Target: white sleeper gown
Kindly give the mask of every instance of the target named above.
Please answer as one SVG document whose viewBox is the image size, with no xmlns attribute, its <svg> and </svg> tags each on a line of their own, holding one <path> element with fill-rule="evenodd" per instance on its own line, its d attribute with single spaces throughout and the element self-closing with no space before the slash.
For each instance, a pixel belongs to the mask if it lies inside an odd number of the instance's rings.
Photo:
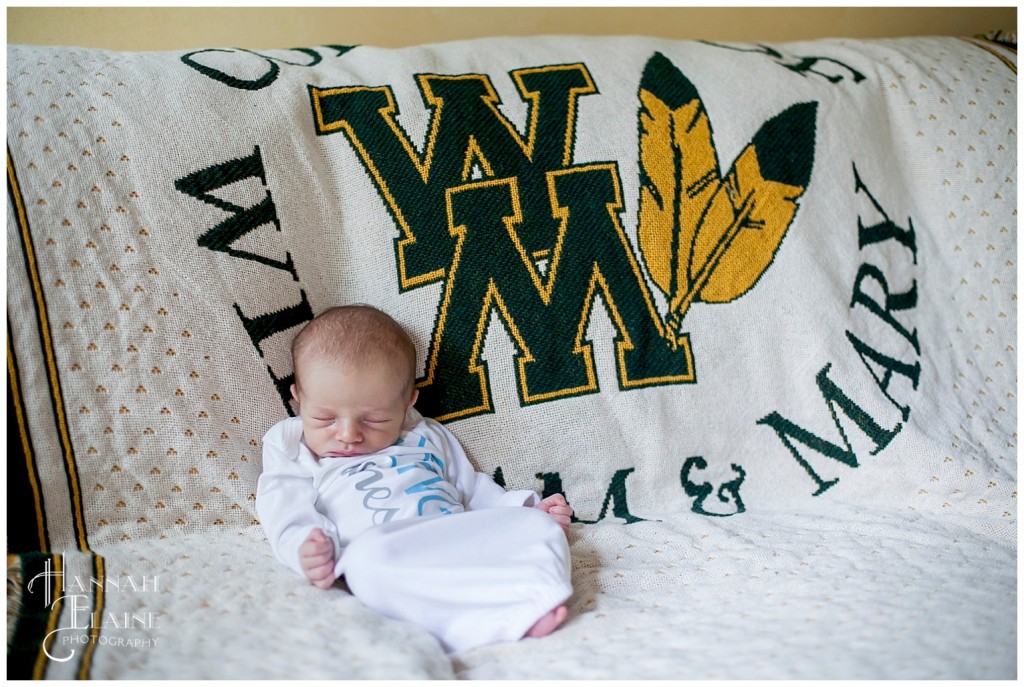
<svg viewBox="0 0 1024 687">
<path fill-rule="evenodd" d="M 559 524 L 549 515 L 531 507 L 541 499 L 533 490 L 505 491 L 488 476 L 474 469 L 458 441 L 445 427 L 411 409 L 397 443 L 372 455 L 317 460 L 302 440 L 301 419 L 285 419 L 270 429 L 263 439 L 263 472 L 258 482 L 256 508 L 274 554 L 284 564 L 304 577 L 298 558 L 298 549 L 314 528 L 321 528 L 334 545 L 336 558 L 335 573 L 364 604 L 385 616 L 422 625 L 438 638 L 449 653 L 491 643 L 519 639 L 542 616 L 571 596 L 569 545 Z"/>
</svg>

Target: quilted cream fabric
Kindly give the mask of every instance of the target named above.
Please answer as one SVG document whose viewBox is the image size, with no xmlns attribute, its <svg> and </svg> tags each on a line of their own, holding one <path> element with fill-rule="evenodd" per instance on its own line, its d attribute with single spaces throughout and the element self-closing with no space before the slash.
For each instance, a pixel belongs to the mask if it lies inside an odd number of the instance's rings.
<svg viewBox="0 0 1024 687">
<path fill-rule="evenodd" d="M 610 524 L 583 528 L 572 549 L 577 557 L 570 622 L 549 640 L 481 648 L 455 657 L 457 676 L 466 679 L 941 679 L 998 678 L 1012 674 L 1016 661 L 1014 609 L 1016 594 L 1013 551 L 963 529 L 920 518 L 846 507 L 822 509 L 813 505 L 797 514 L 776 512 L 753 514 L 744 521 L 730 518 L 675 525 L 643 523 L 624 529 Z M 993 563 L 986 575 L 978 575 L 977 559 Z"/>
<path fill-rule="evenodd" d="M 9 675 L 55 678 L 1006 678 L 1016 675 L 1016 54 L 979 39 L 828 40 L 773 46 L 624 38 L 496 39 L 394 50 L 360 46 L 319 46 L 288 51 L 206 50 L 142 53 L 14 45 L 8 47 L 8 354 L 11 451 L 9 541 L 23 607 L 9 634 Z M 314 313 L 341 302 L 370 302 L 406 325 L 420 349 L 421 410 L 447 422 L 478 467 L 510 487 L 564 493 L 577 512 L 571 535 L 575 589 L 569 622 L 550 638 L 478 649 L 449 659 L 424 630 L 375 617 L 342 590 L 316 591 L 274 563 L 253 510 L 263 432 L 288 413 L 289 339 Z"/>
</svg>

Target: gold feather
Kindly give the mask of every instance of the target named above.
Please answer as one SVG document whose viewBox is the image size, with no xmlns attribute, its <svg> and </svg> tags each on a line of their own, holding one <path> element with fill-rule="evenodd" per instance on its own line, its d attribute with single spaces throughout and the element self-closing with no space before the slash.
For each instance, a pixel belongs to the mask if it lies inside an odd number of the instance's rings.
<svg viewBox="0 0 1024 687">
<path fill-rule="evenodd" d="M 708 273 L 698 295 L 700 301 L 707 303 L 722 303 L 734 300 L 750 290 L 771 263 L 797 210 L 797 200 L 803 192 L 803 188 L 763 178 L 754 148 L 750 146 L 740 155 L 725 183 L 738 203 L 734 205 L 737 221 L 723 237 L 717 253 L 708 260 Z"/>
<path fill-rule="evenodd" d="M 668 334 L 672 343 L 692 302 L 720 303 L 734 300 L 751 289 L 771 263 L 795 215 L 798 200 L 808 183 L 813 162 L 816 103 L 799 103 L 766 122 L 738 158 L 724 180 L 720 175 L 710 121 L 696 88 L 659 52 L 649 60 L 641 81 L 639 118 L 641 179 L 638 230 L 639 247 L 651 278 L 669 301 Z"/>
<path fill-rule="evenodd" d="M 641 182 L 638 231 L 639 247 L 653 281 L 671 302 L 677 301 L 691 289 L 691 256 L 699 222 L 721 182 L 708 115 L 693 85 L 663 55 L 657 54 L 648 63 L 640 89 L 641 108 L 639 113 Z"/>
</svg>

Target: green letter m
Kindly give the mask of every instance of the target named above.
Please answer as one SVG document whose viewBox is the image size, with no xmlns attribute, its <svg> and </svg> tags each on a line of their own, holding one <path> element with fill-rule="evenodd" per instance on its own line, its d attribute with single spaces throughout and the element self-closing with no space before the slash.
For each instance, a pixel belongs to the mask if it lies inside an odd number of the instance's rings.
<svg viewBox="0 0 1024 687">
<path fill-rule="evenodd" d="M 522 405 L 599 391 L 593 355 L 585 335 L 596 296 L 600 294 L 615 329 L 616 370 L 620 389 L 695 381 L 688 337 L 671 336 L 660 319 L 634 254 L 617 217 L 622 201 L 615 164 L 600 164 L 549 173 L 550 208 L 560 224 L 547 273 L 542 275 L 519 240 L 516 227 L 523 221 L 516 179 L 489 180 L 452 189 L 448 196 L 449 223 L 456 246 L 427 360 L 426 377 L 421 381 L 420 408 L 443 421 L 493 411 L 486 363 L 482 358 L 483 344 L 492 311 L 496 312 L 516 345 L 517 385 Z"/>
</svg>

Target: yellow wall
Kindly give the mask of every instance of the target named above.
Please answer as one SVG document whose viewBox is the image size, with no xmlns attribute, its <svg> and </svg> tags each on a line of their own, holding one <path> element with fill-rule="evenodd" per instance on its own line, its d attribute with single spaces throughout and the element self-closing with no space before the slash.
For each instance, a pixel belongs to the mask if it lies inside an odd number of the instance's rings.
<svg viewBox="0 0 1024 687">
<path fill-rule="evenodd" d="M 833 36 L 854 37 L 880 37 L 904 35 L 974 35 L 997 29 L 1016 31 L 1016 7 L 977 8 L 865 7 L 852 8 L 680 7 L 638 8 L 617 7 L 525 8 L 410 7 L 402 8 L 284 8 L 280 7 L 242 8 L 21 7 L 8 9 L 8 43 L 74 45 L 125 50 L 164 50 L 206 47 L 286 48 L 325 44 L 352 44 L 398 46 L 492 35 L 573 34 L 638 34 L 664 37 L 736 41 L 781 41 Z"/>
</svg>

